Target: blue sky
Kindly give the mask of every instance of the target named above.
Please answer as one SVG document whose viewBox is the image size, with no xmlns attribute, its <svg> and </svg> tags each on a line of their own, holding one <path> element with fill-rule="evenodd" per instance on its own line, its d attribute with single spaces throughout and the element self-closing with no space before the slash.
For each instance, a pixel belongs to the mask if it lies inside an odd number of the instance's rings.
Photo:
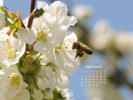
<svg viewBox="0 0 133 100">
<path fill-rule="evenodd" d="M 111 25 L 113 27 L 116 29 L 121 30 L 129 31 L 133 31 L 133 12 L 132 14 L 133 6 L 133 0 L 66 0 L 68 4 L 69 1 L 72 1 L 72 4 L 70 5 L 85 4 L 91 6 L 94 10 L 94 14 L 92 18 L 91 17 L 90 21 L 92 28 L 94 24 L 99 20 L 104 19 L 108 21 Z M 84 67 L 78 69 L 76 73 L 68 79 L 70 79 L 70 91 L 71 89 L 74 93 L 74 99 L 77 100 L 87 100 L 84 93 L 84 89 L 80 87 L 80 74 L 81 76 L 80 70 L 84 69 Z M 28 15 L 29 10 L 30 6 L 30 0 L 4 0 L 4 5 L 9 8 L 10 8 L 11 11 L 13 11 L 17 12 L 18 10 L 22 11 L 22 15 L 23 17 L 27 15 Z M 43 1 L 48 1 L 46 0 L 40 0 Z"/>
<path fill-rule="evenodd" d="M 97 21 L 101 19 L 105 19 L 108 20 L 111 25 L 117 29 L 119 29 L 129 31 L 133 31 L 133 12 L 132 14 L 133 6 L 133 0 L 61 0 L 64 1 L 68 1 L 66 2 L 72 1 L 72 5 L 80 4 L 84 4 L 89 5 L 92 7 L 93 7 L 94 11 L 94 15 L 91 20 L 91 24 L 94 25 Z M 18 9 L 22 11 L 23 12 L 23 16 L 27 15 L 28 13 L 29 6 L 30 4 L 30 0 L 4 0 L 4 4 L 9 8 L 13 11 L 17 11 Z M 44 1 L 49 1 L 47 0 L 41 0 Z"/>
<path fill-rule="evenodd" d="M 94 15 L 92 19 L 91 23 L 93 26 L 96 22 L 97 21 L 101 19 L 106 19 L 114 28 L 128 31 L 133 31 L 133 12 L 132 14 L 133 6 L 133 0 L 74 0 L 74 3 L 77 4 L 87 4 L 91 6 L 92 8 L 93 6 L 94 11 Z"/>
</svg>

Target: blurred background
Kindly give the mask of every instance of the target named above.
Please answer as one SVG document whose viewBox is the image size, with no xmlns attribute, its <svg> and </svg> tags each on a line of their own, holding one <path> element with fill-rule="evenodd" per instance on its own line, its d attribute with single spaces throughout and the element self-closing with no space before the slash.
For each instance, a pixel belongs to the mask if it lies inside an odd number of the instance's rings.
<svg viewBox="0 0 133 100">
<path fill-rule="evenodd" d="M 75 74 L 69 77 L 70 83 L 69 90 L 74 93 L 73 94 L 72 98 L 75 100 L 132 100 L 133 96 L 133 12 L 132 14 L 133 6 L 133 0 L 60 0 L 63 2 L 67 4 L 69 9 L 69 15 L 73 15 L 78 18 L 78 23 L 73 27 L 70 28 L 73 30 L 73 28 L 78 36 L 80 42 L 82 42 L 90 47 L 93 51 L 93 55 L 90 56 L 86 55 L 82 58 L 80 58 L 80 62 L 81 62 L 76 71 Z M 19 9 L 22 13 L 21 15 L 23 19 L 27 16 L 29 15 L 30 4 L 30 0 L 4 0 L 4 6 L 6 6 L 11 11 L 17 12 Z M 97 75 L 100 82 L 99 76 L 101 76 L 95 71 L 105 71 L 106 73 L 104 76 L 105 83 L 101 83 L 97 87 L 96 82 L 96 77 Z M 94 81 L 91 86 L 85 83 L 84 85 L 85 80 L 84 79 L 85 77 L 90 78 Z M 36 0 L 39 1 L 44 1 L 50 4 L 51 3 L 55 1 L 56 0 Z M 94 66 L 100 66 L 103 68 L 94 68 Z M 88 81 L 91 82 L 93 81 Z"/>
</svg>

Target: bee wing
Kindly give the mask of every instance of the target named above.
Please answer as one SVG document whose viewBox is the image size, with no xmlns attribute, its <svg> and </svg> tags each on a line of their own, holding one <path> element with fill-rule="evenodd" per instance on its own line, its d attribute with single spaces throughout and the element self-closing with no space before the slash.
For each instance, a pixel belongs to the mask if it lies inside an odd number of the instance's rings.
<svg viewBox="0 0 133 100">
<path fill-rule="evenodd" d="M 88 54 L 91 55 L 92 53 L 91 47 L 90 49 L 87 45 L 83 44 L 82 43 L 83 49 L 83 51 Z"/>
</svg>

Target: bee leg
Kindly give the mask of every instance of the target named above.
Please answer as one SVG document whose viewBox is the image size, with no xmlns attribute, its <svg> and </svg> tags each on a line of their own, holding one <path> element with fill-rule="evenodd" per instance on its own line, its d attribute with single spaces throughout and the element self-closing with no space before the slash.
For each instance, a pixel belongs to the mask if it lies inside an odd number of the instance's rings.
<svg viewBox="0 0 133 100">
<path fill-rule="evenodd" d="M 78 54 L 76 54 L 75 59 L 78 57 Z"/>
<path fill-rule="evenodd" d="M 82 57 L 84 54 L 82 51 L 79 55 L 79 57 Z"/>
<path fill-rule="evenodd" d="M 80 57 L 81 57 L 85 54 L 82 52 L 82 49 L 78 49 L 80 50 L 77 50 L 75 58 L 79 56 Z"/>
<path fill-rule="evenodd" d="M 79 56 L 80 57 L 81 57 L 85 54 L 82 52 L 80 53 L 78 53 L 75 57 L 75 58 Z"/>
<path fill-rule="evenodd" d="M 79 56 L 78 50 L 77 49 L 75 59 Z"/>
</svg>

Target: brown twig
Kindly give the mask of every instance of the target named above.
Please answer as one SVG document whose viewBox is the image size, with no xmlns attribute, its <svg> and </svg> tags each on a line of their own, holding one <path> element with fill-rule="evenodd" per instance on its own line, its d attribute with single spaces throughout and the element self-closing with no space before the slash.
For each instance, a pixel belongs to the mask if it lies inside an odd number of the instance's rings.
<svg viewBox="0 0 133 100">
<path fill-rule="evenodd" d="M 20 19 L 22 23 L 22 27 L 25 28 L 26 28 L 21 18 Z"/>
<path fill-rule="evenodd" d="M 32 13 L 32 12 L 35 8 L 35 6 L 36 0 L 31 0 L 31 4 L 30 13 Z"/>
<path fill-rule="evenodd" d="M 30 15 L 28 23 L 28 26 L 26 27 L 31 28 L 34 17 L 33 15 L 33 11 L 35 8 L 35 6 L 36 0 L 31 0 L 31 6 L 30 11 Z"/>
<path fill-rule="evenodd" d="M 31 6 L 30 11 L 30 15 L 27 27 L 30 28 L 31 28 L 34 17 L 33 14 L 34 7 L 35 9 L 36 0 L 31 0 Z M 27 43 L 26 46 L 26 56 L 29 52 L 29 48 Z"/>
<path fill-rule="evenodd" d="M 22 23 L 22 27 L 25 28 L 26 28 L 23 22 Z"/>
<path fill-rule="evenodd" d="M 31 13 L 29 18 L 28 25 L 28 26 L 26 27 L 31 28 L 33 21 L 34 18 L 33 13 Z"/>
</svg>

